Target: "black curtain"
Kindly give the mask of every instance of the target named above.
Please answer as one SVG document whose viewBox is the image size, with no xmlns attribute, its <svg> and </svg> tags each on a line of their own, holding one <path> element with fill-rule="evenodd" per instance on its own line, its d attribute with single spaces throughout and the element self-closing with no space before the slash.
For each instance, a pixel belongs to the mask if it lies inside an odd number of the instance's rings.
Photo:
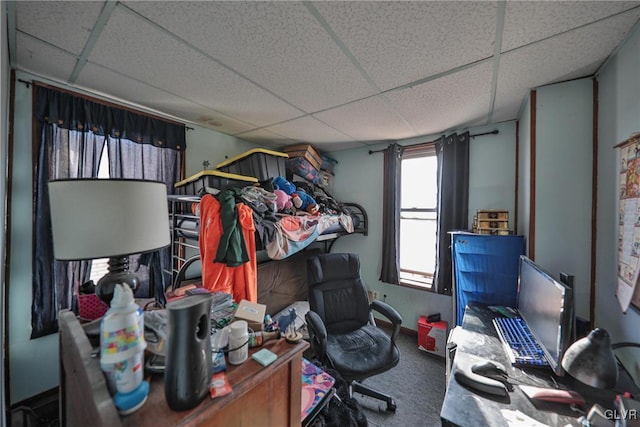
<svg viewBox="0 0 640 427">
<path fill-rule="evenodd" d="M 436 145 L 436 154 L 438 158 L 438 223 L 437 227 L 436 268 L 434 282 L 436 293 L 451 294 L 452 290 L 452 259 L 450 247 L 451 238 L 448 232 L 456 230 L 468 230 L 468 203 L 469 181 L 469 144 L 470 140 L 469 131 L 459 135 L 455 134 L 441 138 Z"/>
<path fill-rule="evenodd" d="M 384 282 L 394 284 L 399 284 L 400 267 L 399 262 L 399 252 L 400 238 L 399 234 L 400 224 L 401 194 L 401 164 L 404 147 L 398 144 L 393 143 L 384 150 L 384 172 L 383 195 L 382 263 L 379 280 Z"/>
<path fill-rule="evenodd" d="M 62 128 L 53 123 L 47 124 L 43 121 L 39 121 L 35 189 L 33 219 L 33 270 L 32 330 L 31 339 L 57 331 L 57 312 L 63 308 L 74 308 L 74 290 L 90 278 L 90 261 L 59 262 L 54 261 L 47 182 L 51 179 L 62 178 L 97 178 L 99 161 L 104 144 L 104 136 Z"/>
<path fill-rule="evenodd" d="M 185 127 L 94 101 L 79 95 L 34 83 L 34 116 L 37 131 L 34 156 L 35 170 L 34 190 L 33 263 L 32 339 L 57 331 L 57 316 L 60 309 L 73 308 L 73 289 L 89 277 L 89 262 L 60 262 L 54 261 L 49 207 L 47 181 L 57 178 L 80 178 L 97 177 L 100 159 L 107 137 L 126 138 L 139 144 L 182 152 L 185 148 Z M 180 157 L 176 156 L 176 162 L 180 162 Z"/>
</svg>

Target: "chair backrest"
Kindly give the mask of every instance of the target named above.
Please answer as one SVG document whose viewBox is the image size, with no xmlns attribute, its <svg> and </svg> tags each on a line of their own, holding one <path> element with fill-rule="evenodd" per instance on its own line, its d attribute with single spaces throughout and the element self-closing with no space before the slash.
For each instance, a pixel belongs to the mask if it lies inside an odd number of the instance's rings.
<svg viewBox="0 0 640 427">
<path fill-rule="evenodd" d="M 341 253 L 328 253 L 309 258 L 307 262 L 307 280 L 309 288 L 309 298 L 310 309 L 318 314 L 324 323 L 328 333 L 345 333 L 359 328 L 369 322 L 369 302 L 366 287 L 360 275 L 360 262 L 357 254 Z"/>
</svg>

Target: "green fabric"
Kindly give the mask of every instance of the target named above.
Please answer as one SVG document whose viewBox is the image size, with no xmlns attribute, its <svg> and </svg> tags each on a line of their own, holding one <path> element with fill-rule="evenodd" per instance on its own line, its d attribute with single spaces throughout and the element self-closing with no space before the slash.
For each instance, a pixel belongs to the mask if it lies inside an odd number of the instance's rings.
<svg viewBox="0 0 640 427">
<path fill-rule="evenodd" d="M 241 195 L 240 189 L 228 189 L 218 193 L 217 198 L 220 203 L 220 212 L 223 231 L 218 247 L 216 255 L 215 262 L 225 263 L 228 267 L 235 267 L 249 261 L 249 256 L 243 236 L 242 231 L 242 227 L 237 218 L 236 197 Z"/>
</svg>

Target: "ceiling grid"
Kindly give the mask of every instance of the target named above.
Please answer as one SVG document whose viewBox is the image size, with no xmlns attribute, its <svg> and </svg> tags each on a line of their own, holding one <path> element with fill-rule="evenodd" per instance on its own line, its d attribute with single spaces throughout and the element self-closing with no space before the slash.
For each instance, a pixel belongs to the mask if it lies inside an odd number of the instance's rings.
<svg viewBox="0 0 640 427">
<path fill-rule="evenodd" d="M 420 136 L 516 119 L 522 102 L 532 88 L 577 78 L 592 77 L 639 23 L 640 1 L 458 1 L 436 2 L 392 1 L 299 1 L 277 2 L 223 1 L 106 1 L 86 2 L 45 1 L 7 2 L 9 59 L 14 68 L 133 105 L 275 149 L 296 141 L 312 143 L 324 150 L 331 151 Z"/>
</svg>

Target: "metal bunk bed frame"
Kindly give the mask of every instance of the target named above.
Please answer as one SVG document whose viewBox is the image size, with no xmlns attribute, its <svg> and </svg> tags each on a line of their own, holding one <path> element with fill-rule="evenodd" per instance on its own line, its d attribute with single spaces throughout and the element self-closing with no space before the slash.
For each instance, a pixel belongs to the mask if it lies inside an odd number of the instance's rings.
<svg viewBox="0 0 640 427">
<path fill-rule="evenodd" d="M 169 220 L 171 237 L 171 264 L 170 269 L 163 272 L 171 277 L 171 286 L 173 290 L 179 287 L 186 274 L 186 270 L 193 264 L 199 260 L 199 228 L 195 226 L 199 221 L 199 217 L 192 212 L 192 203 L 199 203 L 201 197 L 194 195 L 168 195 Z M 361 205 L 349 202 L 341 203 L 357 220 L 354 224 L 354 232 L 350 233 L 338 231 L 319 235 L 314 243 L 318 242 L 322 244 L 324 252 L 330 252 L 334 244 L 338 238 L 345 235 L 360 234 L 367 236 L 368 232 L 368 215 Z M 189 254 L 190 250 L 196 254 Z"/>
</svg>

